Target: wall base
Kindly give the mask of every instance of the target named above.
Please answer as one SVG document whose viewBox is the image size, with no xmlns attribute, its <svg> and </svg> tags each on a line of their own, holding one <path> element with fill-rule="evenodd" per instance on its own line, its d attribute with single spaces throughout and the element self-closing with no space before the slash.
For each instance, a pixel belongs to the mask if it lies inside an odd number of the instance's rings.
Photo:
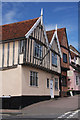
<svg viewBox="0 0 80 120">
<path fill-rule="evenodd" d="M 17 96 L 17 97 L 11 97 L 11 98 L 2 98 L 2 109 L 21 109 L 24 108 L 24 107 L 32 104 L 37 102 L 40 102 L 40 101 L 49 100 L 51 98 L 50 96 Z M 1 99 L 1 98 L 0 99 Z M 0 106 L 1 107 L 1 106 Z M 0 109 L 1 109 L 1 108 Z"/>
</svg>

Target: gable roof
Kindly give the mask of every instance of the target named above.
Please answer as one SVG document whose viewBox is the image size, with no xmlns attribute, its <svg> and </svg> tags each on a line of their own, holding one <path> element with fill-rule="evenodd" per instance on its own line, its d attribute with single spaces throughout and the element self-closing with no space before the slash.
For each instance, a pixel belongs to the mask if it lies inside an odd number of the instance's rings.
<svg viewBox="0 0 80 120">
<path fill-rule="evenodd" d="M 80 54 L 80 52 L 73 46 L 71 44 L 69 48 L 72 50 L 74 50 L 72 51 L 77 53 L 75 54 Z"/>
<path fill-rule="evenodd" d="M 6 40 L 11 39 L 23 37 L 25 37 L 25 34 L 29 31 L 39 18 L 38 16 L 38 18 L 27 20 L 19 22 L 8 24 L 0 26 L 0 40 Z M 1 33 L 2 35 L 2 39 L 1 38 Z M 1 32 L 1 30 L 2 30 L 2 31 Z"/>
<path fill-rule="evenodd" d="M 70 45 L 69 49 L 70 47 L 70 54 L 72 59 L 74 59 L 74 57 L 80 57 L 80 53 L 76 48 L 71 45 Z"/>
<path fill-rule="evenodd" d="M 70 51 L 71 59 L 74 59 L 74 57 L 78 56 L 74 53 L 75 52 Z"/>
<path fill-rule="evenodd" d="M 57 29 L 57 33 L 60 44 L 61 44 L 61 40 L 62 40 L 64 32 L 65 32 L 66 28 L 59 28 L 61 29 Z M 55 31 L 56 30 L 52 30 L 50 31 L 46 31 L 49 43 L 50 43 L 52 38 Z"/>
</svg>

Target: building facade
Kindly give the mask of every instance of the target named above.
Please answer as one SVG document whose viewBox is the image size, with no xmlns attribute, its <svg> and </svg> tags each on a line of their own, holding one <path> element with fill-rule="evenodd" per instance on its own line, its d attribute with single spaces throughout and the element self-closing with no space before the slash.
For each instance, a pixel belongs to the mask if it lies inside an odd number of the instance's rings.
<svg viewBox="0 0 80 120">
<path fill-rule="evenodd" d="M 5 25 L 0 26 L 0 27 L 2 30 L 2 35 L 0 32 L 0 74 L 2 77 L 0 83 L 1 81 L 2 89 L 0 95 L 0 96 L 2 99 L 2 107 L 5 108 L 9 108 L 13 109 L 18 108 L 22 108 L 26 106 L 35 102 L 40 101 L 46 99 L 54 98 L 54 96 L 59 96 L 59 79 L 61 74 L 60 61 L 61 55 L 61 51 L 59 42 L 57 38 L 57 29 L 56 32 L 56 40 L 55 38 L 49 43 L 45 30 L 42 19 L 43 15 L 40 16 L 40 17 L 33 19 Z"/>
<path fill-rule="evenodd" d="M 70 47 L 70 70 L 68 72 L 68 90 L 70 90 L 74 93 L 72 94 L 79 94 L 80 92 L 80 54 L 71 44 Z"/>
<path fill-rule="evenodd" d="M 69 47 L 67 37 L 66 28 L 60 28 L 62 29 L 57 29 L 57 38 L 59 41 L 60 46 L 62 55 L 61 62 L 61 71 L 60 84 L 59 83 L 60 86 L 61 96 L 67 96 L 67 91 L 68 87 L 67 80 L 67 72 L 69 69 Z M 53 33 L 54 35 L 55 30 L 50 30 L 52 31 L 47 31 L 47 35 L 48 35 L 49 42 L 51 42 L 52 38 Z"/>
</svg>

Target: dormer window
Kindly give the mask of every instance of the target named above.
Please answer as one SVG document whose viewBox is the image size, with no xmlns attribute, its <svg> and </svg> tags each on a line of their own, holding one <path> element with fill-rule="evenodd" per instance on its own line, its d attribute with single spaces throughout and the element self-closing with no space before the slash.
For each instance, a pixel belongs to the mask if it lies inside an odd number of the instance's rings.
<svg viewBox="0 0 80 120">
<path fill-rule="evenodd" d="M 35 42 L 34 51 L 34 56 L 37 58 L 42 58 L 42 46 L 39 44 Z"/>
<path fill-rule="evenodd" d="M 20 42 L 20 53 L 23 53 L 24 51 L 24 41 L 22 39 Z"/>
</svg>

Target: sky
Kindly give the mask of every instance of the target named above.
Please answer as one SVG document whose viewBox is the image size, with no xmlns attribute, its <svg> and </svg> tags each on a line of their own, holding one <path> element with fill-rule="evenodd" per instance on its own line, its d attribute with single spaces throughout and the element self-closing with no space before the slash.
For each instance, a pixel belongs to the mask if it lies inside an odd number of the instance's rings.
<svg viewBox="0 0 80 120">
<path fill-rule="evenodd" d="M 35 18 L 40 17 L 41 8 L 43 8 L 43 22 L 46 30 L 50 30 L 55 29 L 56 23 L 58 28 L 62 28 L 65 27 L 67 32 L 67 36 L 69 44 L 69 45 L 72 44 L 77 50 L 78 48 L 78 3 L 76 2 L 2 2 L 2 24 L 7 24 L 16 22 L 21 21 L 22 21 Z"/>
</svg>

